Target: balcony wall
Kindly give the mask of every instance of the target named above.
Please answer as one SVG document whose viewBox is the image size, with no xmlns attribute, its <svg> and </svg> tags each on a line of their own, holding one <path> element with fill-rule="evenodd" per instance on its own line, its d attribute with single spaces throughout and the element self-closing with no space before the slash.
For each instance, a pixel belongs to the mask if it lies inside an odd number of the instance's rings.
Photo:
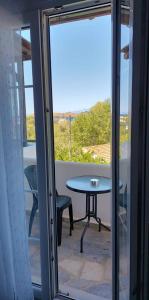
<svg viewBox="0 0 149 300">
<path fill-rule="evenodd" d="M 65 187 L 67 179 L 75 176 L 88 175 L 94 175 L 111 177 L 111 169 L 110 165 L 85 164 L 81 163 L 68 162 L 60 161 L 56 161 L 55 163 L 56 183 L 56 187 L 60 195 L 61 194 L 65 194 L 71 196 L 72 200 L 74 214 L 74 218 L 79 218 L 85 215 L 85 195 L 70 191 Z M 104 224 L 111 226 L 112 209 L 111 198 L 111 193 L 102 195 L 98 195 L 98 215 L 101 219 Z M 35 146 L 24 147 L 24 167 L 28 165 L 36 163 L 36 155 Z M 28 193 L 25 193 L 26 199 L 26 210 L 31 210 L 32 202 L 32 195 Z M 29 189 L 26 179 L 25 180 L 25 189 Z M 68 217 L 67 209 L 64 213 L 64 217 Z M 126 170 L 126 163 L 123 163 Z M 122 180 L 125 182 L 125 179 Z M 126 179 L 126 174 L 125 177 Z"/>
</svg>

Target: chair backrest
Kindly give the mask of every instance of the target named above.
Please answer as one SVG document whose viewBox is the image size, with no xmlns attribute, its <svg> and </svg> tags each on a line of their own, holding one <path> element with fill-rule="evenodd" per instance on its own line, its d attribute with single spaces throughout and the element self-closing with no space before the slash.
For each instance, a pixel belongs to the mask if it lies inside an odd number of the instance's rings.
<svg viewBox="0 0 149 300">
<path fill-rule="evenodd" d="M 29 185 L 32 190 L 37 190 L 37 166 L 35 165 L 30 165 L 26 167 L 24 171 L 26 177 L 28 181 Z"/>
<path fill-rule="evenodd" d="M 35 165 L 31 165 L 27 166 L 24 170 L 25 175 L 28 181 L 29 185 L 32 190 L 37 190 L 37 166 Z M 59 195 L 56 189 L 56 196 L 58 196 Z"/>
</svg>

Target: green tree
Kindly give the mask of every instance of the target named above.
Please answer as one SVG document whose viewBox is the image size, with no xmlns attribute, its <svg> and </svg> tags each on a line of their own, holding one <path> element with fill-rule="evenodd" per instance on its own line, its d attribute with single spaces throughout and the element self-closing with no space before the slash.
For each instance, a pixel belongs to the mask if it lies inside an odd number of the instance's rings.
<svg viewBox="0 0 149 300">
<path fill-rule="evenodd" d="M 128 128 L 129 127 L 128 120 L 128 115 L 127 115 L 123 117 L 123 120 L 120 120 L 120 143 L 122 144 L 127 141 L 128 141 L 129 137 L 129 133 Z"/>
<path fill-rule="evenodd" d="M 34 115 L 28 115 L 26 118 L 27 133 L 27 140 L 35 140 L 35 122 Z"/>
<path fill-rule="evenodd" d="M 111 111 L 110 104 L 109 100 L 107 100 L 103 102 L 97 102 L 95 106 L 94 106 L 87 112 L 79 114 L 77 118 L 72 122 L 72 132 L 73 140 L 79 145 L 83 147 L 86 146 L 90 146 L 103 144 L 108 143 L 110 142 L 111 128 Z"/>
<path fill-rule="evenodd" d="M 72 121 L 68 120 L 63 120 L 54 123 L 54 133 L 55 155 L 55 159 L 58 160 L 79 162 L 103 164 L 108 163 L 101 157 L 95 157 L 91 151 L 86 153 L 81 149 L 84 147 L 103 144 L 110 143 L 111 127 L 111 113 L 110 104 L 109 100 L 102 102 L 98 102 L 87 112 L 78 114 L 77 118 Z M 122 144 L 128 140 L 128 115 L 121 117 L 120 122 L 120 143 Z M 26 117 L 27 127 L 27 140 L 35 140 L 35 126 L 34 115 L 30 115 Z"/>
<path fill-rule="evenodd" d="M 69 151 L 69 147 L 65 145 L 64 144 L 62 148 L 59 144 L 56 144 L 55 147 L 55 158 L 56 160 L 69 161 L 78 162 L 89 163 L 104 164 L 108 163 L 102 158 L 98 157 L 99 158 L 94 158 L 92 155 L 92 153 L 84 153 L 81 148 L 82 147 L 74 146 L 73 144 L 71 151 L 71 157 Z"/>
</svg>

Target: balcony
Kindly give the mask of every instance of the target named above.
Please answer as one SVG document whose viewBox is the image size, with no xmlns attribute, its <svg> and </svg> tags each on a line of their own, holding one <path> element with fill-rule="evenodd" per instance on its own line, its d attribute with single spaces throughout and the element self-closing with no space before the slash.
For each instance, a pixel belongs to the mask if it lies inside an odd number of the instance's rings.
<svg viewBox="0 0 149 300">
<path fill-rule="evenodd" d="M 62 239 L 62 243 L 60 247 L 58 247 L 58 264 L 59 288 L 62 293 L 67 293 L 73 298 L 79 298 L 81 300 L 107 300 L 112 298 L 112 284 L 111 233 L 112 232 L 102 228 L 101 232 L 98 231 L 98 225 L 91 219 L 91 224 L 86 233 L 84 240 L 84 252 L 80 254 L 80 237 L 85 223 L 78 223 L 74 225 L 74 230 L 71 237 L 69 234 L 69 227 L 67 210 L 65 210 L 63 216 Z M 74 215 L 74 219 L 80 218 L 85 215 L 85 195 L 73 192 L 67 189 L 65 185 L 67 180 L 68 179 L 75 176 L 88 175 L 90 174 L 111 177 L 111 170 L 110 165 L 105 165 L 87 164 L 67 162 L 60 161 L 56 161 L 55 165 L 56 179 L 56 187 L 59 193 L 60 194 L 71 195 Z M 33 282 L 40 283 L 41 279 L 40 270 L 39 219 L 38 213 L 35 218 L 32 230 L 32 235 L 29 239 L 30 256 L 32 272 L 32 278 Z M 112 212 L 111 197 L 111 193 L 98 196 L 98 215 L 101 219 L 103 224 L 111 227 Z M 24 148 L 24 166 L 36 163 L 36 159 L 35 146 L 32 146 Z M 28 223 L 30 212 L 32 205 L 32 196 L 30 193 L 26 193 L 26 209 L 27 223 Z M 124 254 L 123 269 L 124 285 L 120 288 L 123 290 L 125 286 L 127 270 L 124 269 L 125 261 L 125 256 Z M 25 189 L 29 188 L 25 179 Z M 124 247 L 124 238 L 121 246 Z"/>
</svg>

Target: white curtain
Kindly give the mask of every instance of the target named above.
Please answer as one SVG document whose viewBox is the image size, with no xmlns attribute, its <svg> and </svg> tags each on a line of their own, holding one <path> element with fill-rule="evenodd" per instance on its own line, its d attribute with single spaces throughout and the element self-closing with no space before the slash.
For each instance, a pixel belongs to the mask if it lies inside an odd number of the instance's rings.
<svg viewBox="0 0 149 300">
<path fill-rule="evenodd" d="M 18 29 L 18 23 L 12 14 L 0 9 L 0 300 L 28 300 L 33 299 L 28 249 L 27 236 L 25 217 L 25 204 L 24 197 L 23 174 L 22 144 L 21 125 L 21 116 L 20 109 L 22 106 L 22 102 L 21 91 L 18 92 L 17 85 L 17 63 L 15 62 L 21 63 L 21 40 L 20 33 Z"/>
</svg>

